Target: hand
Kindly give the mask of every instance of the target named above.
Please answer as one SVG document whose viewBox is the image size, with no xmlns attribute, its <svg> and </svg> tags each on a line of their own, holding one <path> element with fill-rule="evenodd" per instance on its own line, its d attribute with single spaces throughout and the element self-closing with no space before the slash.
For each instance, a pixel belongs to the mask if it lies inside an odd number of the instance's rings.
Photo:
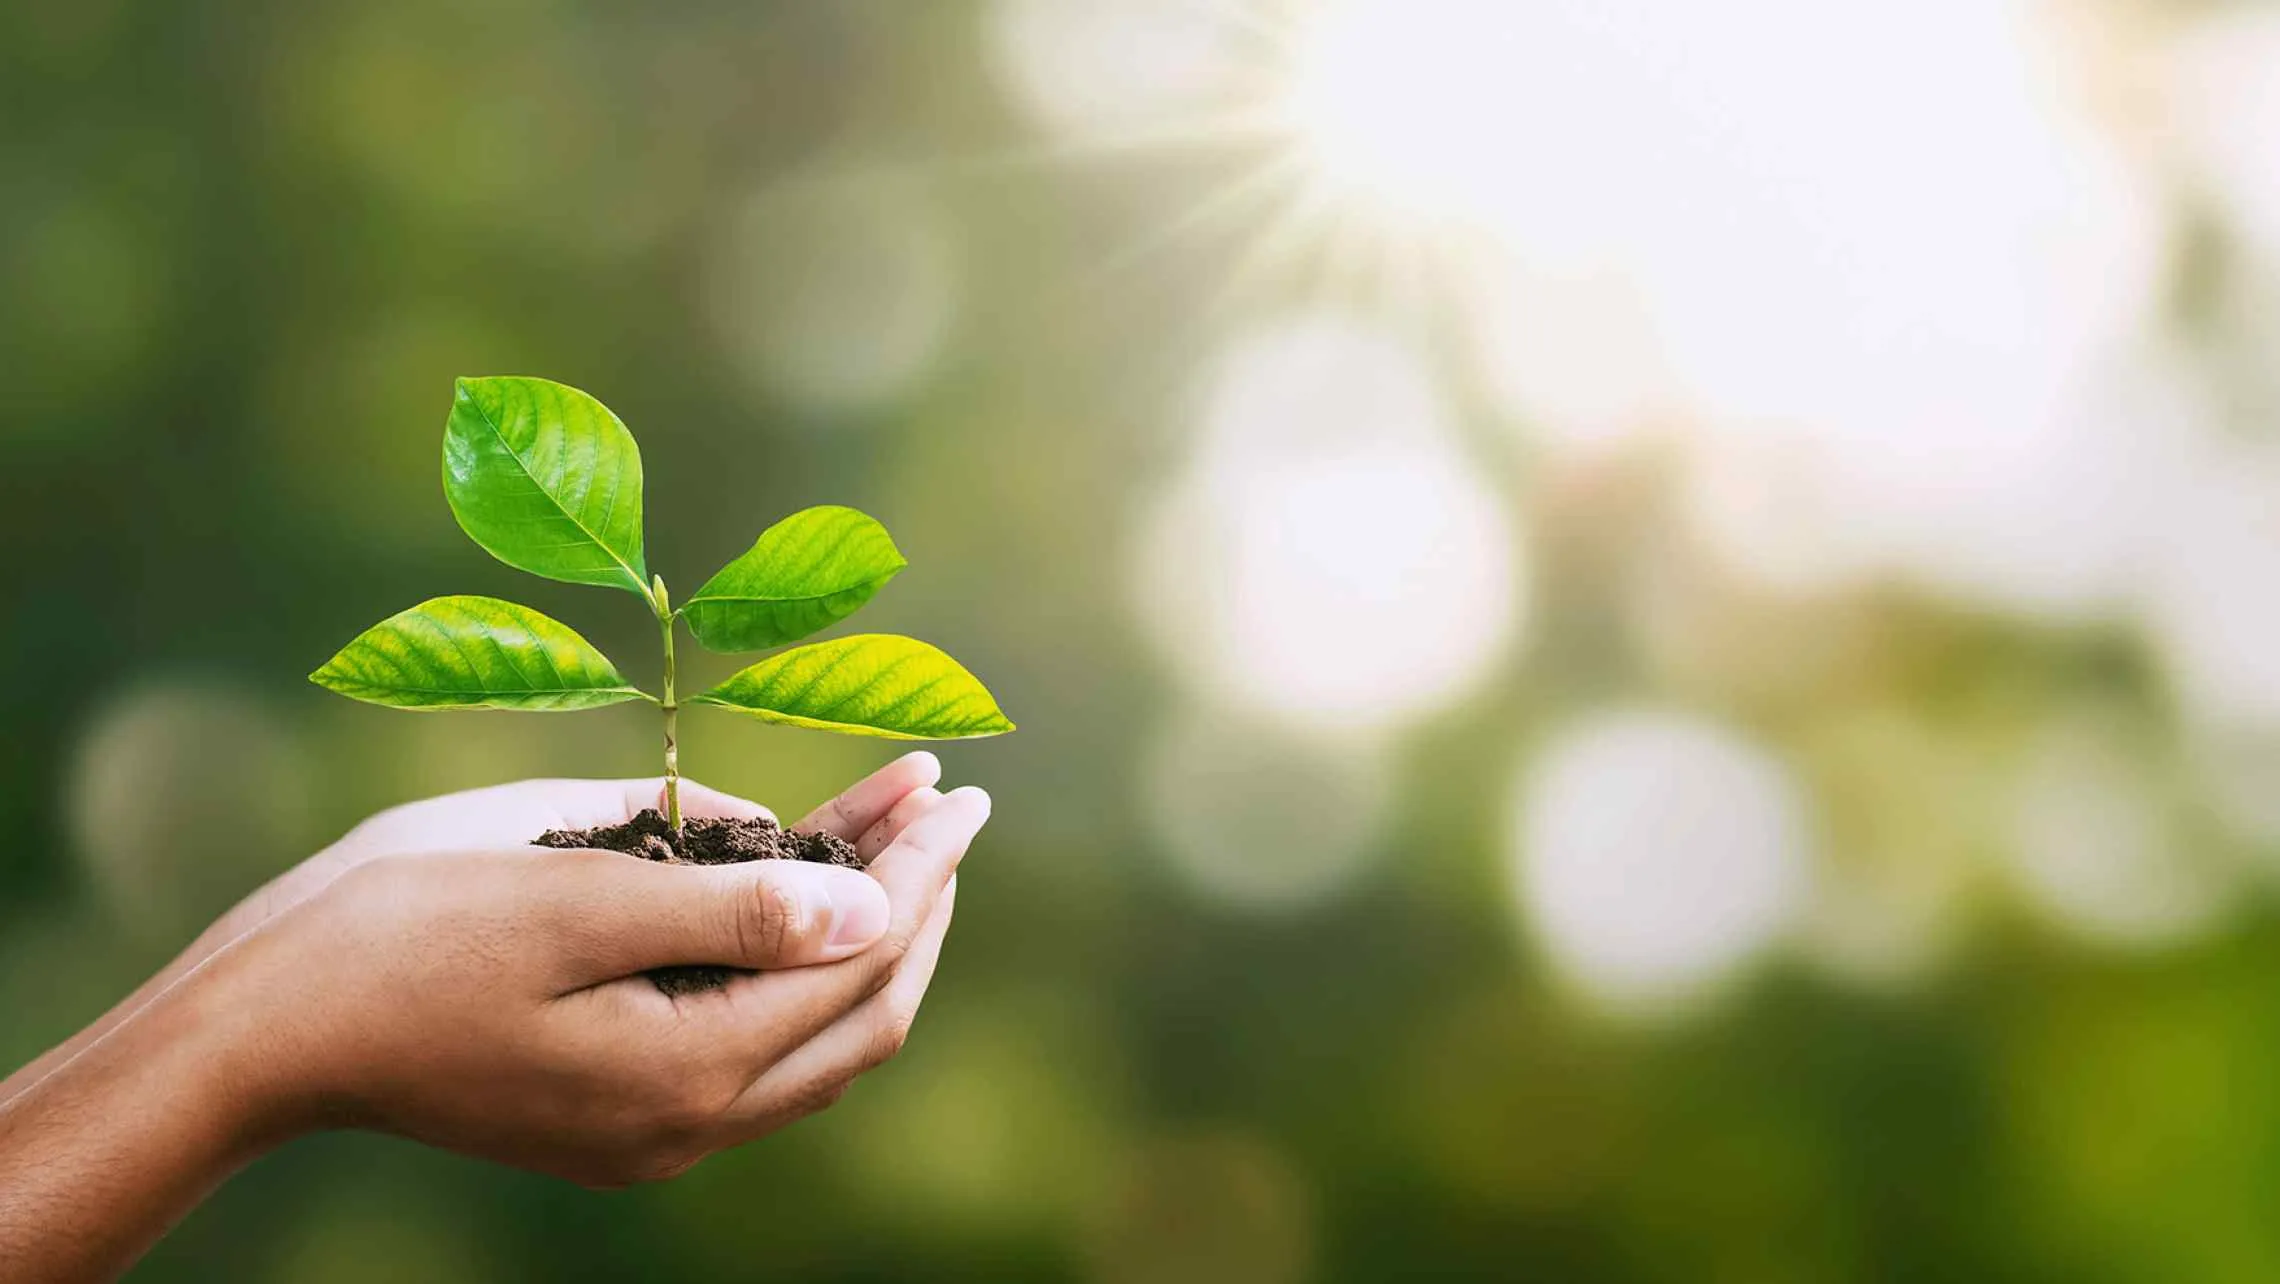
<svg viewBox="0 0 2280 1284">
<path fill-rule="evenodd" d="M 119 1269 L 233 1167 L 288 1136 L 324 1124 L 358 1123 L 601 1186 L 671 1175 L 715 1149 L 757 1136 L 835 1100 L 852 1078 L 898 1049 L 929 979 L 950 919 L 954 869 L 989 808 L 979 790 L 935 794 L 932 756 L 912 755 L 863 782 L 804 822 L 837 831 L 875 859 L 867 874 L 785 862 L 713 867 L 657 866 L 612 853 L 547 851 L 518 845 L 543 828 L 611 822 L 652 803 L 655 787 L 544 782 L 461 795 L 383 814 L 234 910 L 222 941 L 164 986 L 57 1067 L 0 1101 L 0 1254 L 28 1279 L 79 1278 Z M 733 979 L 725 990 L 668 999 L 637 973 L 652 966 L 699 962 L 779 969 Z M 685 802 L 750 815 L 750 805 L 685 788 Z M 513 835 L 453 852 L 472 833 Z"/>
<path fill-rule="evenodd" d="M 339 840 L 247 896 L 207 928 L 169 964 L 102 1017 L 59 1046 L 0 1081 L 0 1102 L 21 1091 L 98 1039 L 218 951 L 270 919 L 315 895 L 346 872 L 381 856 L 524 845 L 544 831 L 621 823 L 644 809 L 664 806 L 662 777 L 624 781 L 541 779 L 472 790 L 401 805 L 370 817 Z M 799 828 L 828 828 L 855 842 L 866 859 L 885 846 L 888 823 L 908 817 L 894 810 L 913 790 L 928 790 L 940 777 L 940 764 L 933 754 L 920 751 L 890 763 L 801 821 Z M 743 817 L 773 815 L 767 808 L 683 780 L 682 791 L 686 814 Z"/>
<path fill-rule="evenodd" d="M 216 1020 L 233 1011 L 259 1014 L 262 1058 L 238 1071 L 291 1118 L 342 1119 L 591 1185 L 611 1186 L 675 1175 L 712 1150 L 753 1138 L 830 1103 L 854 1077 L 897 1050 L 931 973 L 949 916 L 941 902 L 960 855 L 988 815 L 987 795 L 967 788 L 936 799 L 924 795 L 868 873 L 793 862 L 667 867 L 607 852 L 506 850 L 379 857 L 343 875 L 314 897 L 224 950 L 211 967 Z M 641 974 L 645 969 L 698 962 L 764 970 L 730 979 L 725 990 L 668 998 Z"/>
</svg>

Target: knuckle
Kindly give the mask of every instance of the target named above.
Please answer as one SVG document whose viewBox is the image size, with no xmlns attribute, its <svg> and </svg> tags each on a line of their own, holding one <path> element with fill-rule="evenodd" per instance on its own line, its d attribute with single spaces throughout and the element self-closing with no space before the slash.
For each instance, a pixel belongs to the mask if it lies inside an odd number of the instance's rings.
<svg viewBox="0 0 2280 1284">
<path fill-rule="evenodd" d="M 762 960 L 779 957 L 797 943 L 805 917 L 805 907 L 798 892 L 772 880 L 762 880 L 746 902 L 746 912 L 742 919 L 740 944 L 748 957 Z"/>
<path fill-rule="evenodd" d="M 803 1118 L 822 1112 L 837 1104 L 845 1095 L 849 1086 L 849 1080 L 842 1078 L 818 1080 L 804 1087 L 797 1095 L 791 1104 L 791 1114 L 793 1118 Z"/>
<path fill-rule="evenodd" d="M 865 997 L 876 997 L 885 991 L 893 982 L 915 947 L 916 928 L 896 925 L 864 955 L 871 967 Z"/>
<path fill-rule="evenodd" d="M 898 1007 L 888 1013 L 875 1029 L 862 1060 L 865 1069 L 877 1068 L 897 1056 L 907 1044 L 915 1019 L 915 1012 Z"/>
<path fill-rule="evenodd" d="M 881 971 L 890 976 L 900 968 L 910 955 L 916 943 L 917 924 L 896 925 L 872 949 L 880 965 Z"/>
</svg>

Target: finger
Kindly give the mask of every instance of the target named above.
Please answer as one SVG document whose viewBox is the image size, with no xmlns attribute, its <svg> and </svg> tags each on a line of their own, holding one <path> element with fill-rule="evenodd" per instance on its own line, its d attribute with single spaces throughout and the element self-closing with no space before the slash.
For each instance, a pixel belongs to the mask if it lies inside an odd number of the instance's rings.
<svg viewBox="0 0 2280 1284">
<path fill-rule="evenodd" d="M 832 1104 L 855 1077 L 884 1063 L 902 1050 L 937 966 L 953 914 L 957 881 L 951 878 L 906 959 L 885 988 L 765 1071 L 740 1098 L 729 1113 L 742 1126 L 764 1131 Z"/>
<path fill-rule="evenodd" d="M 716 790 L 692 780 L 682 779 L 678 788 L 683 815 L 734 819 L 775 818 L 773 812 L 765 806 Z M 626 819 L 643 810 L 652 809 L 668 811 L 664 779 L 660 778 L 625 782 Z"/>
<path fill-rule="evenodd" d="M 916 751 L 887 764 L 806 816 L 794 829 L 830 832 L 852 842 L 889 813 L 894 806 L 915 789 L 934 786 L 941 778 L 941 764 L 932 752 Z"/>
<path fill-rule="evenodd" d="M 873 860 L 920 815 L 931 808 L 943 795 L 932 786 L 922 786 L 908 794 L 856 841 L 857 852 L 866 865 Z"/>
<path fill-rule="evenodd" d="M 912 948 L 971 842 L 990 816 L 990 797 L 979 788 L 967 787 L 949 792 L 915 820 L 870 864 L 866 873 L 884 888 L 892 909 L 886 933 L 876 946 L 844 961 L 824 967 L 772 972 L 732 983 L 718 1017 L 728 1025 L 719 1038 L 735 1047 L 755 1071 L 782 1058 L 887 985 Z"/>
<path fill-rule="evenodd" d="M 603 852 L 563 852 L 568 859 L 540 876 L 556 894 L 549 921 L 562 937 L 567 965 L 566 986 L 573 989 L 671 964 L 708 964 L 749 969 L 779 969 L 844 960 L 873 946 L 890 927 L 892 909 L 886 888 L 862 871 L 803 861 L 769 860 L 708 866 L 660 864 Z"/>
</svg>

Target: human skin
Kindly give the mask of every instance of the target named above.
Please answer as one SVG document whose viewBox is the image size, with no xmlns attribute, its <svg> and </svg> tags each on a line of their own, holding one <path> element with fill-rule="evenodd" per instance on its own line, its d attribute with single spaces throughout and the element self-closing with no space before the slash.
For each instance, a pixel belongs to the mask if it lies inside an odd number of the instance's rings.
<svg viewBox="0 0 2280 1284">
<path fill-rule="evenodd" d="M 0 1084 L 0 1257 L 12 1282 L 113 1278 L 227 1176 L 269 1149 L 322 1128 L 363 1127 L 605 1188 L 672 1176 L 713 1151 L 766 1134 L 835 1101 L 853 1079 L 900 1049 L 931 976 L 951 917 L 955 869 L 990 808 L 980 790 L 934 791 L 939 765 L 923 752 L 890 764 L 801 822 L 853 840 L 871 864 L 862 872 L 791 862 L 666 867 L 612 853 L 529 848 L 543 829 L 613 823 L 657 802 L 659 782 L 534 781 L 436 799 L 385 812 L 243 901 L 149 983 L 80 1034 Z M 641 972 L 687 962 L 762 969 L 717 991 L 666 997 Z M 762 815 L 758 806 L 684 784 L 691 814 Z"/>
</svg>

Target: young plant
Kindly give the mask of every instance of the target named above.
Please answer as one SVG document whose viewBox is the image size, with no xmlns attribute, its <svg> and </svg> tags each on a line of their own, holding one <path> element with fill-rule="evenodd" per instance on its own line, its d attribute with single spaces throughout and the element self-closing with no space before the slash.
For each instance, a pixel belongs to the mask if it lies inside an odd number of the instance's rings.
<svg viewBox="0 0 2280 1284">
<path fill-rule="evenodd" d="M 444 596 L 426 601 L 365 630 L 310 676 L 315 684 L 357 700 L 403 709 L 577 710 L 647 699 L 661 709 L 667 819 L 681 831 L 676 719 L 684 704 L 712 706 L 767 721 L 861 735 L 908 739 L 953 739 L 995 735 L 1014 729 L 984 685 L 949 656 L 924 642 L 893 635 L 854 635 L 782 651 L 685 700 L 676 688 L 675 623 L 683 623 L 701 646 L 724 654 L 753 651 L 797 641 L 852 615 L 907 564 L 883 526 L 854 508 L 827 506 L 804 509 L 766 529 L 751 549 L 725 566 L 678 607 L 644 561 L 642 466 L 634 439 L 614 413 L 583 392 L 541 378 L 499 377 L 458 379 L 443 447 L 443 486 L 457 522 L 478 545 L 511 566 L 555 580 L 623 589 L 642 598 L 654 616 L 662 643 L 661 697 L 632 686 L 605 656 L 568 626 L 527 607 L 485 596 Z"/>
</svg>

